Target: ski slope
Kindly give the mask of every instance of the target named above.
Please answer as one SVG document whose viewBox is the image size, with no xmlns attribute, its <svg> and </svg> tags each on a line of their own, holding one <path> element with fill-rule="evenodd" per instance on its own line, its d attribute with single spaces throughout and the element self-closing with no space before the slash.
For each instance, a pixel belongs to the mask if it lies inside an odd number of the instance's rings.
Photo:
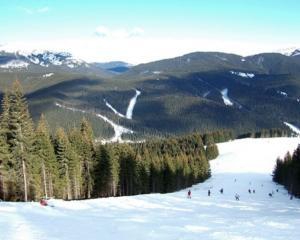
<svg viewBox="0 0 300 240">
<path fill-rule="evenodd" d="M 128 106 L 126 113 L 126 118 L 128 119 L 132 119 L 133 112 L 137 99 L 137 98 L 141 93 L 141 91 L 140 91 L 136 89 L 135 88 L 135 92 L 136 92 L 133 98 L 131 98 L 131 99 Z"/>
<path fill-rule="evenodd" d="M 36 203 L 8 203 L 0 202 L 0 239 L 17 240 L 46 240 L 118 239 L 131 240 L 152 239 L 173 240 L 177 239 L 188 240 L 212 239 L 217 240 L 255 240 L 300 239 L 300 200 L 296 199 L 290 200 L 286 190 L 271 181 L 271 174 L 277 157 L 285 154 L 287 150 L 293 151 L 300 142 L 300 138 L 275 138 L 271 139 L 245 139 L 219 144 L 220 156 L 211 162 L 212 177 L 205 182 L 191 187 L 192 199 L 186 199 L 187 189 L 178 192 L 167 194 L 151 194 L 127 197 L 74 201 L 51 200 L 51 204 L 56 207 L 43 207 Z M 237 192 L 240 196 L 240 202 L 233 198 Z M 248 194 L 248 189 L 255 189 L 256 193 Z M 207 189 L 211 190 L 211 197 L 207 196 Z M 267 195 L 274 190 L 274 195 L 272 198 Z M 224 188 L 224 194 L 219 193 L 220 188 Z"/>
</svg>

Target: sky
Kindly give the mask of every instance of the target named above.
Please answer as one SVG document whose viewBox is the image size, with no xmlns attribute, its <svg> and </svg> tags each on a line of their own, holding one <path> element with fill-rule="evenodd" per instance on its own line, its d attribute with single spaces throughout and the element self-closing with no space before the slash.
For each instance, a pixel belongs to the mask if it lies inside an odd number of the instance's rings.
<svg viewBox="0 0 300 240">
<path fill-rule="evenodd" d="M 66 51 L 70 52 L 75 56 L 87 61 L 105 62 L 115 60 L 120 60 L 135 64 L 173 57 L 196 51 L 219 51 L 247 55 L 263 52 L 269 52 L 292 47 L 300 47 L 299 14 L 300 0 L 153 0 L 149 1 L 95 0 L 0 0 L 0 48 L 12 51 L 20 50 L 25 51 L 39 50 Z"/>
</svg>

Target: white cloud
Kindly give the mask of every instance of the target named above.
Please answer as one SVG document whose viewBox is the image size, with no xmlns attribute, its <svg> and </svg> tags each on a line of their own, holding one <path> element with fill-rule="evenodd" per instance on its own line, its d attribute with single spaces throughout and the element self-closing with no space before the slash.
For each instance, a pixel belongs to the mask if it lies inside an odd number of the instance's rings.
<svg viewBox="0 0 300 240">
<path fill-rule="evenodd" d="M 263 52 L 269 52 L 292 45 L 300 46 L 300 43 L 258 43 L 243 41 L 235 41 L 223 39 L 222 40 L 216 39 L 215 40 L 202 38 L 177 38 L 149 37 L 145 36 L 133 37 L 129 34 L 121 31 L 113 34 L 108 29 L 103 27 L 100 31 L 104 37 L 77 38 L 75 39 L 61 39 L 57 38 L 41 41 L 36 40 L 17 42 L 11 42 L 0 48 L 12 51 L 20 50 L 25 51 L 39 50 L 62 51 L 67 51 L 71 53 L 76 57 L 91 62 L 105 62 L 115 60 L 120 60 L 135 64 L 141 63 L 179 56 L 188 53 L 196 51 L 218 51 L 243 55 L 250 55 Z M 131 34 L 134 32 L 132 29 Z"/>
<path fill-rule="evenodd" d="M 108 27 L 102 26 L 98 26 L 100 27 L 97 27 L 95 32 L 96 36 L 104 38 L 116 38 L 120 39 L 125 38 L 138 37 L 143 35 L 144 34 L 144 30 L 142 28 L 136 27 L 132 29 L 119 28 L 117 29 L 109 29 Z"/>
</svg>

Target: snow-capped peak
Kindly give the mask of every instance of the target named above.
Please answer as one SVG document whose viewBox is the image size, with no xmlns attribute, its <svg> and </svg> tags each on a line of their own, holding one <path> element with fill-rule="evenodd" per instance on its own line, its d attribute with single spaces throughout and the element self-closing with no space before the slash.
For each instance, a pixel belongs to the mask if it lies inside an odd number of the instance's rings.
<svg viewBox="0 0 300 240">
<path fill-rule="evenodd" d="M 300 55 L 300 48 L 294 47 L 289 47 L 291 48 L 281 49 L 277 51 L 277 52 L 287 56 L 291 56 L 293 57 L 299 55 Z"/>
<path fill-rule="evenodd" d="M 6 57 L 6 61 L 2 61 L 1 66 L 4 67 L 8 66 L 11 68 L 21 68 L 25 66 L 27 67 L 31 65 L 38 65 L 42 67 L 57 66 L 72 68 L 76 68 L 81 66 L 88 67 L 90 65 L 82 60 L 73 57 L 71 53 L 65 52 L 60 52 L 44 50 L 22 51 L 18 50 L 13 52 L 0 48 L 2 54 Z M 18 62 L 18 64 L 15 63 Z M 19 63 L 22 62 L 22 64 Z"/>
<path fill-rule="evenodd" d="M 49 65 L 53 65 L 58 66 L 65 65 L 71 68 L 77 67 L 85 63 L 84 61 L 74 58 L 70 53 L 64 52 L 57 52 L 43 51 L 39 51 L 35 50 L 29 54 L 24 55 L 27 59 L 31 61 L 32 63 L 42 65 L 40 66 L 48 67 Z"/>
</svg>

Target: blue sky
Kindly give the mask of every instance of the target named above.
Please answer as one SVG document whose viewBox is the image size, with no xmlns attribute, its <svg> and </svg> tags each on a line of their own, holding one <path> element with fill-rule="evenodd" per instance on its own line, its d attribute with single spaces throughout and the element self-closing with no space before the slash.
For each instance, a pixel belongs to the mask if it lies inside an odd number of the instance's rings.
<svg viewBox="0 0 300 240">
<path fill-rule="evenodd" d="M 299 29 L 300 17 L 300 1 L 296 0 L 174 0 L 129 1 L 113 0 L 108 1 L 94 0 L 79 1 L 61 0 L 12 0 L 8 1 L 1 1 L 0 10 L 0 44 L 14 48 L 47 48 L 55 50 L 65 49 L 74 53 L 84 59 L 104 61 L 119 59 L 134 62 L 143 62 L 182 54 L 186 51 L 221 51 L 237 53 L 246 55 L 265 50 L 269 51 L 281 48 L 296 46 L 300 47 L 300 33 Z"/>
</svg>

